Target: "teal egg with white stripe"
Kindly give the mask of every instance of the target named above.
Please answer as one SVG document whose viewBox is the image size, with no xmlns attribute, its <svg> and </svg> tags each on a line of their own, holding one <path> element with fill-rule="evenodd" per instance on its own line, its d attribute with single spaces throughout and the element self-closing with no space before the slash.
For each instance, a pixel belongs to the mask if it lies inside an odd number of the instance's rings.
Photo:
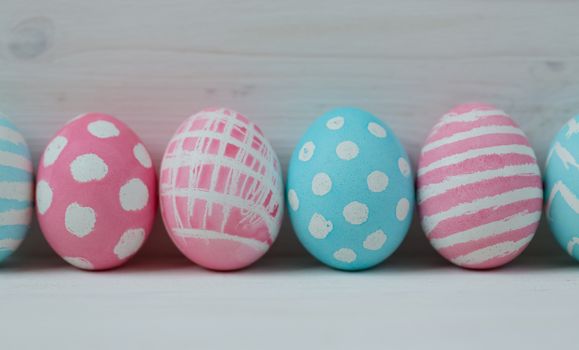
<svg viewBox="0 0 579 350">
<path fill-rule="evenodd" d="M 545 176 L 545 212 L 551 229 L 557 241 L 566 252 L 575 259 L 579 261 L 579 115 L 565 123 L 554 139 L 547 158 Z"/>
<path fill-rule="evenodd" d="M 28 146 L 22 134 L 10 120 L 0 115 L 0 263 L 8 257 L 19 247 L 29 228 L 33 210 L 33 166 Z"/>
<path fill-rule="evenodd" d="M 368 269 L 380 263 L 394 253 L 405 237 L 412 219 L 415 200 L 413 175 L 407 153 L 393 131 L 383 122 L 368 112 L 352 108 L 341 108 L 328 112 L 319 118 L 309 127 L 296 147 L 289 164 L 287 184 L 287 201 L 293 227 L 301 243 L 317 259 L 333 268 L 350 271 Z"/>
</svg>

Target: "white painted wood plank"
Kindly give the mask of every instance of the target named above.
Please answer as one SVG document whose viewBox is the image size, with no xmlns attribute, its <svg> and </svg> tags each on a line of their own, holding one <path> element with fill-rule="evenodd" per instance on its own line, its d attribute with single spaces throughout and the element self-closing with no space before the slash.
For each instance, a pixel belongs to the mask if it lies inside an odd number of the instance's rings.
<svg viewBox="0 0 579 350">
<path fill-rule="evenodd" d="M 467 271 L 432 261 L 408 258 L 393 260 L 385 266 L 362 273 L 345 273 L 317 265 L 310 259 L 275 259 L 263 262 L 251 269 L 236 273 L 212 273 L 193 266 L 183 259 L 160 262 L 145 261 L 132 263 L 124 269 L 103 273 L 82 272 L 62 264 L 28 261 L 3 267 L 0 282 L 0 295 L 4 317 L 0 318 L 2 349 L 142 349 L 320 349 L 390 348 L 395 349 L 519 349 L 574 349 L 578 307 L 575 301 L 579 282 L 575 263 L 570 260 L 528 260 L 491 273 Z"/>
</svg>

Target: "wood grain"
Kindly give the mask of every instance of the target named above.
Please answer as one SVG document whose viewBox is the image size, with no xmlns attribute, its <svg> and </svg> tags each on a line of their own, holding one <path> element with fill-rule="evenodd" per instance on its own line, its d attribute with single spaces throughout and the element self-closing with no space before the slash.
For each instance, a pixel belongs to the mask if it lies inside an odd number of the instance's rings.
<svg viewBox="0 0 579 350">
<path fill-rule="evenodd" d="M 2 0 L 0 14 L 0 108 L 24 130 L 36 159 L 52 134 L 67 120 L 86 111 L 99 111 L 119 116 L 139 133 L 158 163 L 166 143 L 181 120 L 206 106 L 227 106 L 238 110 L 255 120 L 267 134 L 285 166 L 298 137 L 315 117 L 335 106 L 357 106 L 377 114 L 394 129 L 415 161 L 421 144 L 436 119 L 455 104 L 470 101 L 490 102 L 507 111 L 521 124 L 543 162 L 551 138 L 567 118 L 579 112 L 579 25 L 579 1 L 467 1 L 453 0 L 365 1 L 334 0 L 277 2 L 267 1 L 106 0 L 87 2 L 74 1 Z M 402 254 L 433 254 L 416 224 L 402 249 Z M 286 222 L 273 254 L 303 254 Z M 147 254 L 176 254 L 159 223 L 154 237 L 147 246 Z M 562 254 L 544 227 L 528 251 L 536 253 Z M 50 254 L 37 229 L 26 243 L 22 254 Z"/>
<path fill-rule="evenodd" d="M 41 259 L 11 260 L 3 267 L 0 279 L 2 343 L 3 349 L 74 349 L 91 350 L 114 349 L 274 349 L 278 350 L 317 349 L 347 350 L 356 349 L 434 349 L 457 350 L 519 349 L 534 350 L 575 348 L 575 333 L 578 307 L 575 302 L 579 280 L 575 262 L 567 258 L 524 257 L 503 269 L 487 273 L 459 270 L 436 259 L 394 258 L 384 265 L 363 273 L 341 273 L 316 264 L 307 258 L 297 257 L 267 259 L 246 270 L 231 274 L 211 273 L 189 263 L 185 258 L 151 259 L 140 258 L 125 268 L 105 273 L 87 273 L 71 268 L 63 262 Z"/>
</svg>

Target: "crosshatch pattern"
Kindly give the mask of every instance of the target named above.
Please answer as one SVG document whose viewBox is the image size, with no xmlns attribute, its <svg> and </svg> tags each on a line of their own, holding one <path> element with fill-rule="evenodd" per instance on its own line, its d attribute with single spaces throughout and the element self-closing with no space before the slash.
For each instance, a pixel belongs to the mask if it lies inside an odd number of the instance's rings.
<svg viewBox="0 0 579 350">
<path fill-rule="evenodd" d="M 233 260 L 257 259 L 267 251 L 277 236 L 283 213 L 283 186 L 279 160 L 260 129 L 241 114 L 227 109 L 206 109 L 190 118 L 181 125 L 169 143 L 164 156 L 161 171 L 161 197 L 163 216 L 167 228 L 178 247 L 194 261 L 210 259 L 209 255 L 222 251 L 225 256 L 231 255 Z"/>
</svg>

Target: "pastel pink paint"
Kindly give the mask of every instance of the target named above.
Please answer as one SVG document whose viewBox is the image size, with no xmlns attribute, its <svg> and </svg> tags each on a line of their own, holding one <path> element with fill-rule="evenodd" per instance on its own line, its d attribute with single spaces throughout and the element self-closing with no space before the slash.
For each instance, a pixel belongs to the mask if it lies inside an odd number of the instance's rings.
<svg viewBox="0 0 579 350">
<path fill-rule="evenodd" d="M 485 170 L 499 169 L 503 168 L 505 164 L 516 165 L 523 165 L 536 163 L 536 158 L 530 155 L 516 154 L 499 155 L 497 154 L 487 154 L 481 156 L 475 157 L 471 159 L 465 160 L 459 163 L 440 167 L 435 170 L 429 172 L 418 176 L 419 182 L 424 184 L 431 183 L 437 183 L 442 181 L 449 176 L 458 176 L 462 174 L 474 173 L 480 171 L 480 164 L 485 164 Z M 425 166 L 423 163 L 421 166 Z"/>
<path fill-rule="evenodd" d="M 442 220 L 428 237 L 432 239 L 443 238 L 466 230 L 470 228 L 492 223 L 525 211 L 530 207 L 536 208 L 542 204 L 542 198 L 536 198 L 534 199 L 522 200 L 511 204 L 484 209 L 473 213 L 454 217 Z"/>
<path fill-rule="evenodd" d="M 199 112 L 181 124 L 167 146 L 163 159 L 160 176 L 160 202 L 163 219 L 169 235 L 181 252 L 194 262 L 206 268 L 217 270 L 235 270 L 249 266 L 265 254 L 277 237 L 281 224 L 283 212 L 283 183 L 279 161 L 272 147 L 259 128 L 243 115 L 229 109 L 213 108 Z"/>
<path fill-rule="evenodd" d="M 121 121 L 111 116 L 95 113 L 89 113 L 74 119 L 64 126 L 49 143 L 40 160 L 37 179 L 37 212 L 40 225 L 46 239 L 56 253 L 75 266 L 86 270 L 103 270 L 118 267 L 127 261 L 139 250 L 151 231 L 156 211 L 156 174 L 148 152 L 137 135 Z"/>
<path fill-rule="evenodd" d="M 437 148 L 422 155 L 424 167 L 425 166 L 451 153 L 463 153 L 476 147 L 481 148 L 485 148 L 510 145 L 518 145 L 529 146 L 527 138 L 521 135 L 503 134 L 497 134 L 495 135 L 487 135 L 477 138 L 476 140 L 468 139 Z"/>
<path fill-rule="evenodd" d="M 513 176 L 501 176 L 486 180 L 479 181 L 475 183 L 458 186 L 448 190 L 444 193 L 425 200 L 421 203 L 423 207 L 422 211 L 423 215 L 434 215 L 448 210 L 462 203 L 469 203 L 481 198 L 499 195 L 512 190 L 532 187 L 536 185 L 537 179 L 535 175 L 517 175 Z"/>
<path fill-rule="evenodd" d="M 433 128 L 424 145 L 419 162 L 418 175 L 418 204 L 421 221 L 427 236 L 434 248 L 444 257 L 459 266 L 475 269 L 485 269 L 497 267 L 510 262 L 524 250 L 534 235 L 541 215 L 542 195 L 541 177 L 534 153 L 526 137 L 513 119 L 493 106 L 475 103 L 458 106 L 443 116 Z"/>
</svg>

